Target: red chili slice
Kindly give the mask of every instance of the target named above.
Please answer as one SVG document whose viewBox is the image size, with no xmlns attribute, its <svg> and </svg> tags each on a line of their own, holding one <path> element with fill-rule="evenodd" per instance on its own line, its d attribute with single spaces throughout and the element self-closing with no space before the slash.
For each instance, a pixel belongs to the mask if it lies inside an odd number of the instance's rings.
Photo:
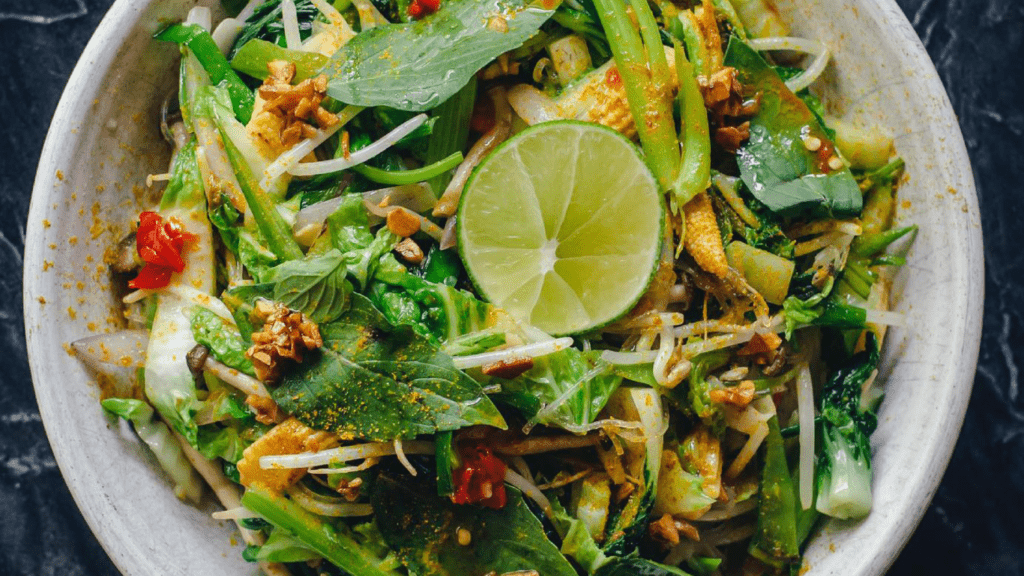
<svg viewBox="0 0 1024 576">
<path fill-rule="evenodd" d="M 477 445 L 459 451 L 463 463 L 453 472 L 454 492 L 451 500 L 457 504 L 476 504 L 495 509 L 502 509 L 508 501 L 504 483 L 506 467 L 503 461 L 493 455 L 488 447 Z"/>
</svg>

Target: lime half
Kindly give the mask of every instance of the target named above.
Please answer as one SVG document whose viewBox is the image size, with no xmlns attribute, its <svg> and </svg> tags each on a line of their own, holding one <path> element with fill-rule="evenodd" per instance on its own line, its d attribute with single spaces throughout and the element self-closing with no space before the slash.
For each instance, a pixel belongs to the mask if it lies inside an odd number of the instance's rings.
<svg viewBox="0 0 1024 576">
<path fill-rule="evenodd" d="M 479 164 L 463 193 L 457 219 L 459 248 L 468 273 L 482 295 L 514 317 L 555 335 L 579 333 L 604 325 L 626 313 L 644 293 L 654 271 L 660 251 L 663 222 L 663 205 L 656 180 L 645 164 L 637 147 L 618 133 L 600 125 L 574 121 L 560 121 L 538 124 L 514 136 Z"/>
</svg>

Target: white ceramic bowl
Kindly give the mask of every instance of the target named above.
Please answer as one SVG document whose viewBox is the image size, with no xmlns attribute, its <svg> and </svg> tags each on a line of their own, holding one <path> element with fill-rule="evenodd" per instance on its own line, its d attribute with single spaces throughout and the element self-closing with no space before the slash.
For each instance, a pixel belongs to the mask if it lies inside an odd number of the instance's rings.
<svg viewBox="0 0 1024 576">
<path fill-rule="evenodd" d="M 62 473 L 85 518 L 116 565 L 127 575 L 252 574 L 255 566 L 244 562 L 231 524 L 211 520 L 212 498 L 201 509 L 179 502 L 149 452 L 127 428 L 102 412 L 93 378 L 67 351 L 67 342 L 117 326 L 117 307 L 103 262 L 104 251 L 118 241 L 137 214 L 147 174 L 165 172 L 168 152 L 157 127 L 159 105 L 176 85 L 177 47 L 150 39 L 163 22 L 182 18 L 194 0 L 118 0 L 103 20 L 76 67 L 58 107 L 44 147 L 32 197 L 25 252 L 24 295 L 28 350 L 41 415 Z M 873 437 L 875 510 L 861 523 L 831 523 L 813 541 L 806 556 L 813 574 L 878 575 L 890 565 L 918 523 L 938 485 L 959 432 L 974 375 L 980 337 L 983 290 L 983 260 L 980 222 L 970 165 L 953 111 L 933 66 L 911 26 L 892 0 L 783 0 L 777 3 L 796 34 L 825 41 L 836 56 L 824 80 L 832 113 L 893 130 L 898 152 L 906 159 L 910 180 L 900 191 L 899 221 L 918 223 L 922 229 L 896 288 L 896 309 L 907 315 L 906 327 L 889 331 L 882 375 L 888 393 Z"/>
</svg>

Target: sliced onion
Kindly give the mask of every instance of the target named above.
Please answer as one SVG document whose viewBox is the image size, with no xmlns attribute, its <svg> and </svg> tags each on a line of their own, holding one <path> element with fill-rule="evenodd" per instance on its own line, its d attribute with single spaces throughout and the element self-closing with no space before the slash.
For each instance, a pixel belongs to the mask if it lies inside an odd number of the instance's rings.
<svg viewBox="0 0 1024 576">
<path fill-rule="evenodd" d="M 427 120 L 427 115 L 419 114 L 400 125 L 380 139 L 364 148 L 351 153 L 348 158 L 343 157 L 322 161 L 295 164 L 287 171 L 298 176 L 312 176 L 337 172 L 363 163 L 375 157 L 385 151 L 406 136 L 415 130 Z"/>
<path fill-rule="evenodd" d="M 766 38 L 753 38 L 748 41 L 751 47 L 759 51 L 794 51 L 816 56 L 809 67 L 799 75 L 786 81 L 786 85 L 791 91 L 796 92 L 810 86 L 823 72 L 830 58 L 830 52 L 825 44 L 820 42 L 803 38 L 791 37 L 768 37 Z"/>
<path fill-rule="evenodd" d="M 286 47 L 291 50 L 300 50 L 302 45 L 297 15 L 297 10 L 293 0 L 282 0 L 280 4 L 282 12 L 282 21 L 286 43 Z"/>
<path fill-rule="evenodd" d="M 481 162 L 483 158 L 508 138 L 511 132 L 512 116 L 505 90 L 500 86 L 488 90 L 488 95 L 492 100 L 495 111 L 495 125 L 472 146 L 466 157 L 456 170 L 452 179 L 432 212 L 435 217 L 449 217 L 455 214 L 463 190 L 473 169 Z"/>
<path fill-rule="evenodd" d="M 518 116 L 531 126 L 536 124 L 561 119 L 561 114 L 555 101 L 533 86 L 526 84 L 520 84 L 508 89 L 508 101 Z"/>
<path fill-rule="evenodd" d="M 454 357 L 453 361 L 456 367 L 463 370 L 496 362 L 527 357 L 534 358 L 545 356 L 565 349 L 571 346 L 573 341 L 571 337 L 564 337 L 555 339 L 502 349 L 473 355 Z"/>
<path fill-rule="evenodd" d="M 804 362 L 799 369 L 797 380 L 797 398 L 799 425 L 799 492 L 801 507 L 805 510 L 809 509 L 813 503 L 815 443 L 813 386 L 809 366 Z"/>
<path fill-rule="evenodd" d="M 218 24 L 212 33 L 212 36 L 222 54 L 227 55 L 244 27 L 244 21 L 236 18 L 226 18 Z"/>
<path fill-rule="evenodd" d="M 240 21 L 245 22 L 254 12 L 256 8 L 265 2 L 265 0 L 250 0 L 243 8 L 236 17 Z"/>
<path fill-rule="evenodd" d="M 453 248 L 457 246 L 457 232 L 456 228 L 457 224 L 457 215 L 453 215 L 447 219 L 439 244 L 439 249 L 446 250 Z"/>
<path fill-rule="evenodd" d="M 298 454 L 263 456 L 258 460 L 262 469 L 276 469 L 307 468 L 370 458 L 395 455 L 395 446 L 390 442 L 374 442 L 364 444 L 352 445 L 314 452 L 306 452 Z M 423 441 L 404 442 L 403 451 L 407 454 L 434 454 L 434 443 Z"/>
<path fill-rule="evenodd" d="M 118 371 L 125 369 L 134 369 L 144 366 L 149 337 L 148 330 L 126 330 L 109 334 L 101 334 L 81 339 L 70 344 L 80 358 L 92 369 L 102 374 L 112 376 Z"/>
<path fill-rule="evenodd" d="M 209 7 L 201 6 L 196 6 L 190 10 L 185 21 L 186 24 L 198 25 L 208 32 L 212 29 L 212 14 Z"/>
</svg>

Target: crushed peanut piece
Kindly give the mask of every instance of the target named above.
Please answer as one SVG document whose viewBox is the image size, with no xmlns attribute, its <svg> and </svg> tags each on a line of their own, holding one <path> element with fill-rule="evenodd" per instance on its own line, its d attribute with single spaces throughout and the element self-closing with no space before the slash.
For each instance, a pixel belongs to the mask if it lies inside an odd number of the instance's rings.
<svg viewBox="0 0 1024 576">
<path fill-rule="evenodd" d="M 650 523 L 648 528 L 651 535 L 657 541 L 674 546 L 680 543 L 680 534 L 693 541 L 699 542 L 700 538 L 697 528 L 692 524 L 683 520 L 674 519 L 671 515 L 666 513 L 660 519 Z"/>
<path fill-rule="evenodd" d="M 291 85 L 296 73 L 296 65 L 277 59 L 267 64 L 269 75 L 257 91 L 259 98 L 257 108 L 247 128 L 265 156 L 275 157 L 302 139 L 314 137 L 317 129 L 309 122 L 314 121 L 321 129 L 335 125 L 339 120 L 337 116 L 320 106 L 326 96 L 327 78 L 323 75 L 303 81 L 297 85 Z"/>
<path fill-rule="evenodd" d="M 271 425 L 281 420 L 283 415 L 275 401 L 271 397 L 259 396 L 250 394 L 246 399 L 245 403 L 255 410 L 255 417 L 257 421 L 264 424 Z"/>
<path fill-rule="evenodd" d="M 737 386 L 709 389 L 708 396 L 711 401 L 717 403 L 727 403 L 740 408 L 745 408 L 753 400 L 755 393 L 755 386 L 753 380 L 745 380 Z"/>
<path fill-rule="evenodd" d="M 616 502 L 621 502 L 625 500 L 635 491 L 636 487 L 632 482 L 627 481 L 619 485 L 616 491 L 615 498 Z"/>
<path fill-rule="evenodd" d="M 736 352 L 740 356 L 745 356 L 769 353 L 777 349 L 782 343 L 781 337 L 771 331 L 765 334 L 755 333 L 749 342 Z"/>
<path fill-rule="evenodd" d="M 701 76 L 697 79 L 705 102 L 706 108 L 719 118 L 726 116 L 738 117 L 754 115 L 760 107 L 760 98 L 755 98 L 746 102 L 743 95 L 744 87 L 737 78 L 737 70 L 732 67 L 724 67 L 716 72 L 709 78 Z"/>
<path fill-rule="evenodd" d="M 532 358 L 525 357 L 523 358 L 513 358 L 506 360 L 501 360 L 493 363 L 487 364 L 482 367 L 482 371 L 485 375 L 492 376 L 504 379 L 513 379 L 533 368 L 534 362 Z"/>
<path fill-rule="evenodd" d="M 737 126 L 724 126 L 716 128 L 714 137 L 716 142 L 724 149 L 731 153 L 735 153 L 743 143 L 750 138 L 750 122 L 746 121 Z"/>
<path fill-rule="evenodd" d="M 471 538 L 472 536 L 469 530 L 459 527 L 456 532 L 458 544 L 462 546 L 468 546 L 471 542 Z"/>
<path fill-rule="evenodd" d="M 353 502 L 359 498 L 360 494 L 360 490 L 363 484 L 363 478 L 357 477 L 349 480 L 341 479 L 336 491 L 348 501 Z"/>
<path fill-rule="evenodd" d="M 395 251 L 406 261 L 412 264 L 419 264 L 424 260 L 424 255 L 422 250 L 417 243 L 410 238 L 405 238 L 395 247 Z"/>
<path fill-rule="evenodd" d="M 305 351 L 318 348 L 324 344 L 318 327 L 303 314 L 289 309 L 280 303 L 261 300 L 256 303 L 255 314 L 266 319 L 262 329 L 252 335 L 253 345 L 247 350 L 246 355 L 253 363 L 257 377 L 261 380 L 273 380 L 280 376 L 281 360 L 286 358 L 301 363 Z"/>
<path fill-rule="evenodd" d="M 386 219 L 388 229 L 397 235 L 405 238 L 414 234 L 420 230 L 420 220 L 412 212 L 400 207 L 388 212 Z"/>
</svg>

